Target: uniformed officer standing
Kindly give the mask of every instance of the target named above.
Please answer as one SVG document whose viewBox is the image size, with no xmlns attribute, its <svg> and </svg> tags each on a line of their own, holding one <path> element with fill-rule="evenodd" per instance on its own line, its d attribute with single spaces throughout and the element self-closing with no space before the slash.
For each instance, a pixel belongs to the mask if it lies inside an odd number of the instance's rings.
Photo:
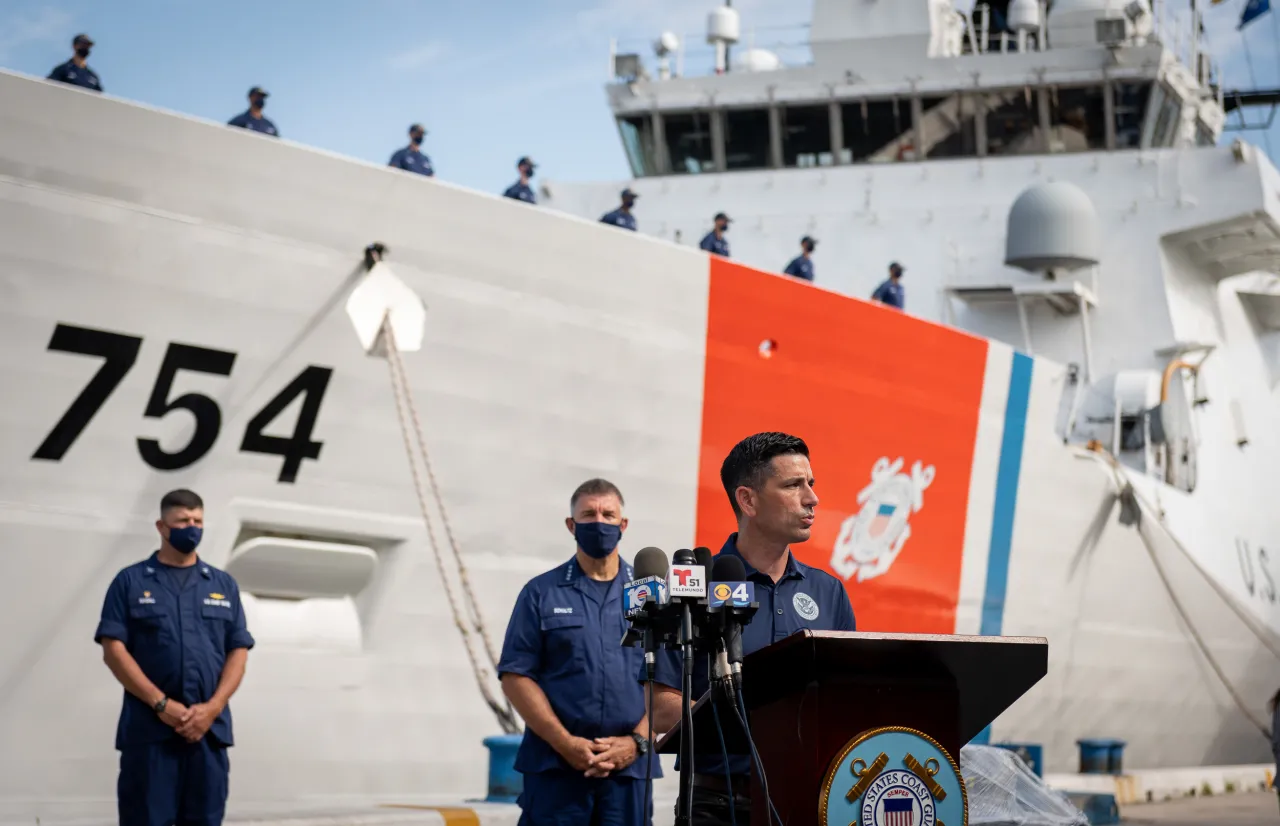
<svg viewBox="0 0 1280 826">
<path fill-rule="evenodd" d="M 73 41 L 74 56 L 64 63 L 59 65 L 52 70 L 47 79 L 72 84 L 93 91 L 102 92 L 102 87 L 98 75 L 88 67 L 86 62 L 94 43 L 87 34 L 77 34 Z"/>
<path fill-rule="evenodd" d="M 621 192 L 621 207 L 603 215 L 599 222 L 634 231 L 638 230 L 635 218 L 631 211 L 639 195 L 627 188 Z"/>
<path fill-rule="evenodd" d="M 802 254 L 791 261 L 787 266 L 784 273 L 794 277 L 812 282 L 814 278 L 814 269 L 811 256 L 816 246 L 816 240 L 806 235 L 801 241 Z"/>
<path fill-rule="evenodd" d="M 627 525 L 620 490 L 605 479 L 591 479 L 575 490 L 566 524 L 578 547 L 573 558 L 528 582 L 518 597 L 508 627 L 498 669 L 505 694 L 527 724 L 514 767 L 523 774 L 520 826 L 638 826 L 649 823 L 650 797 L 646 782 L 646 760 L 651 761 L 652 777 L 661 777 L 660 763 L 649 747 L 644 691 L 634 677 L 643 665 L 643 649 L 619 645 L 626 631 L 622 595 L 624 582 L 634 578 L 631 566 L 620 559 L 616 548 Z"/>
<path fill-rule="evenodd" d="M 263 116 L 262 112 L 269 93 L 259 87 L 254 86 L 248 93 L 250 104 L 249 109 L 228 121 L 229 126 L 244 128 L 270 136 L 279 137 L 278 131 L 274 123 Z"/>
<path fill-rule="evenodd" d="M 228 791 L 229 762 L 227 750 L 233 743 L 229 700 L 240 684 L 253 640 L 247 629 L 236 580 L 198 558 L 195 551 L 202 537 L 203 502 L 190 490 L 174 490 L 162 497 L 157 525 L 162 547 L 147 559 L 120 570 L 109 587 L 94 641 L 101 643 L 105 662 L 126 691 L 116 733 L 116 747 L 121 753 L 117 793 L 120 826 L 169 826 L 176 824 L 218 826 L 223 818 Z"/>
<path fill-rule="evenodd" d="M 537 166 L 527 157 L 521 157 L 517 164 L 519 172 L 519 180 L 506 189 L 503 195 L 504 197 L 523 201 L 530 204 L 536 204 L 536 197 L 529 184 Z"/>
<path fill-rule="evenodd" d="M 434 171 L 429 157 L 419 149 L 427 131 L 419 124 L 413 124 L 409 128 L 410 145 L 396 151 L 390 158 L 388 165 L 406 171 L 427 176 L 434 176 Z"/>
<path fill-rule="evenodd" d="M 714 220 L 714 229 L 704 236 L 700 243 L 700 248 L 710 253 L 722 256 L 726 258 L 730 257 L 729 246 L 724 234 L 732 220 L 724 213 L 716 213 Z"/>
<path fill-rule="evenodd" d="M 901 279 L 904 271 L 900 263 L 894 262 L 889 265 L 889 279 L 881 283 L 872 294 L 872 299 L 901 310 L 904 309 L 905 301 L 904 289 L 901 283 Z"/>
<path fill-rule="evenodd" d="M 790 551 L 790 545 L 809 540 L 818 502 L 807 444 L 796 436 L 766 431 L 741 440 L 722 463 L 720 478 L 737 518 L 738 531 L 728 537 L 719 553 L 741 557 L 748 579 L 754 583 L 759 610 L 742 631 L 743 654 L 748 654 L 803 629 L 856 631 L 853 609 L 843 584 L 829 573 L 800 563 Z M 751 763 L 747 754 L 729 754 L 727 780 L 725 761 L 718 755 L 698 756 L 693 773 L 693 826 L 720 826 L 731 822 L 729 795 L 739 822 L 745 822 L 750 811 L 749 786 Z M 678 649 L 658 652 L 653 710 L 655 731 L 668 731 L 680 720 L 682 663 Z M 705 658 L 698 658 L 693 679 L 693 700 L 703 695 L 709 687 Z M 745 674 L 745 691 L 750 691 L 750 674 Z M 677 762 L 677 770 L 687 770 Z"/>
</svg>

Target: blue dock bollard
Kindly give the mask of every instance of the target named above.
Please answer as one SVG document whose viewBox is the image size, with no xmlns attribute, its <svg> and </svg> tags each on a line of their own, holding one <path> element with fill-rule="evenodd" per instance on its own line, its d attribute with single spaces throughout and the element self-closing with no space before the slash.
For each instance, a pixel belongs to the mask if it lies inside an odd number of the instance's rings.
<svg viewBox="0 0 1280 826">
<path fill-rule="evenodd" d="M 1123 750 L 1126 741 L 1111 739 L 1083 739 L 1076 741 L 1080 751 L 1080 774 L 1105 774 L 1118 775 L 1123 773 Z"/>
<path fill-rule="evenodd" d="M 522 740 L 523 734 L 504 734 L 487 737 L 483 741 L 484 746 L 490 750 L 489 761 L 488 792 L 485 801 L 492 803 L 516 803 L 523 787 L 522 776 L 514 767 L 517 750 Z"/>
</svg>

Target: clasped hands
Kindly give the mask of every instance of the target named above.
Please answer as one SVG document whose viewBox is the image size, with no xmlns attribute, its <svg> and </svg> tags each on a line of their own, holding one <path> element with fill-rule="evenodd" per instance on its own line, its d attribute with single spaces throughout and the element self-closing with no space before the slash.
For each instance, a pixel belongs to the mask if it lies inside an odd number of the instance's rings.
<svg viewBox="0 0 1280 826">
<path fill-rule="evenodd" d="M 170 699 L 158 716 L 188 742 L 193 743 L 197 742 L 205 735 L 220 712 L 216 706 L 210 703 L 199 703 L 188 707 L 174 700 Z"/>
<path fill-rule="evenodd" d="M 566 761 L 575 769 L 584 773 L 585 777 L 600 778 L 606 777 L 612 773 L 626 768 L 636 760 L 638 753 L 637 744 L 630 735 L 613 737 L 603 737 L 591 739 L 573 736 L 567 737 L 557 750 Z"/>
</svg>

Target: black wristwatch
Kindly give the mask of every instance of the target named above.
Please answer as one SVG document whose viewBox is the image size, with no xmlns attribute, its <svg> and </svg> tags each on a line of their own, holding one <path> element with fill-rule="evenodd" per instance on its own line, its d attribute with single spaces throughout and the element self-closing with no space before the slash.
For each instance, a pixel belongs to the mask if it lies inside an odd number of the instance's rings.
<svg viewBox="0 0 1280 826">
<path fill-rule="evenodd" d="M 162 713 L 167 705 L 168 700 L 167 696 L 162 698 L 154 704 L 153 709 L 158 714 Z"/>
<path fill-rule="evenodd" d="M 630 735 L 636 744 L 637 750 L 639 756 L 644 756 L 648 754 L 650 746 L 649 741 L 642 735 L 634 732 Z"/>
</svg>

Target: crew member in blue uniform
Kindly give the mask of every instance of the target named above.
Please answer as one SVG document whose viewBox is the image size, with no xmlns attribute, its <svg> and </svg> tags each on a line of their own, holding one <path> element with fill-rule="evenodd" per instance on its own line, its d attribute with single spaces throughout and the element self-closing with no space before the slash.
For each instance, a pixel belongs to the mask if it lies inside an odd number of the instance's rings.
<svg viewBox="0 0 1280 826">
<path fill-rule="evenodd" d="M 732 219 L 722 212 L 715 215 L 714 222 L 714 229 L 704 236 L 700 243 L 700 248 L 710 253 L 722 256 L 726 258 L 730 257 L 729 246 L 725 234 Z"/>
<path fill-rule="evenodd" d="M 856 630 L 854 613 L 843 583 L 827 572 L 798 562 L 789 546 L 810 539 L 818 498 L 807 445 L 799 438 L 784 433 L 766 432 L 753 435 L 736 444 L 722 464 L 720 477 L 737 519 L 738 531 L 728 537 L 719 553 L 741 557 L 748 580 L 754 583 L 759 610 L 742 631 L 743 654 L 749 654 L 803 629 L 846 631 Z M 751 762 L 746 754 L 729 754 L 727 780 L 725 761 L 720 755 L 698 755 L 693 772 L 693 826 L 726 826 L 731 823 L 730 794 L 739 824 L 747 821 L 750 812 L 749 785 Z M 667 731 L 678 722 L 681 712 L 682 659 L 680 650 L 665 650 L 658 653 L 653 711 L 655 731 Z M 706 658 L 698 658 L 693 679 L 693 699 L 700 697 L 709 689 Z M 687 770 L 677 762 L 677 770 Z"/>
<path fill-rule="evenodd" d="M 536 197 L 529 184 L 536 168 L 536 166 L 529 157 L 521 157 L 518 162 L 519 178 L 517 182 L 508 187 L 503 194 L 504 197 L 523 201 L 530 204 L 536 204 Z"/>
<path fill-rule="evenodd" d="M 396 151 L 390 158 L 388 165 L 406 171 L 427 176 L 434 176 L 434 171 L 430 159 L 426 154 L 422 153 L 420 147 L 427 131 L 419 124 L 414 124 L 409 127 L 409 145 Z"/>
<path fill-rule="evenodd" d="M 270 136 L 279 137 L 278 131 L 274 123 L 265 117 L 262 113 L 269 93 L 257 86 L 248 91 L 249 109 L 228 121 L 229 126 L 244 128 Z"/>
<path fill-rule="evenodd" d="M 195 552 L 203 532 L 203 502 L 190 490 L 175 490 L 163 496 L 156 526 L 162 540 L 160 549 L 145 560 L 121 569 L 108 588 L 95 639 L 102 646 L 104 661 L 125 690 L 115 743 L 121 754 L 117 791 L 120 826 L 170 826 L 175 823 L 218 826 L 223 818 L 228 789 L 228 748 L 233 745 L 231 714 L 227 704 L 239 685 L 254 641 L 247 628 L 237 583 L 230 575 L 202 561 Z"/>
<path fill-rule="evenodd" d="M 504 692 L 527 725 L 514 767 L 523 774 L 520 826 L 647 826 L 651 798 L 646 779 L 646 762 L 652 763 L 652 777 L 661 777 L 660 763 L 649 746 L 644 691 L 634 677 L 643 664 L 643 648 L 619 645 L 627 629 L 622 599 L 624 582 L 634 578 L 631 566 L 619 558 L 617 546 L 627 525 L 621 492 L 609 481 L 595 478 L 580 485 L 571 498 L 571 515 L 565 522 L 578 547 L 572 559 L 529 581 L 520 593 L 509 622 L 498 669 Z"/>
<path fill-rule="evenodd" d="M 904 309 L 905 301 L 904 291 L 901 280 L 904 271 L 900 263 L 894 262 L 889 265 L 889 278 L 878 286 L 871 296 L 872 300 L 876 300 L 900 310 Z"/>
<path fill-rule="evenodd" d="M 608 224 L 632 231 L 637 231 L 637 226 L 635 218 L 631 211 L 639 195 L 626 187 L 621 193 L 621 206 L 617 209 L 607 213 L 601 217 L 600 222 Z"/>
<path fill-rule="evenodd" d="M 47 79 L 75 85 L 86 89 L 99 92 L 103 91 L 99 77 L 87 64 L 87 59 L 94 44 L 87 34 L 77 34 L 73 40 L 74 56 L 64 63 L 57 66 L 50 72 Z"/>
<path fill-rule="evenodd" d="M 811 282 L 814 281 L 814 268 L 811 256 L 816 246 L 816 240 L 806 235 L 801 241 L 802 254 L 791 261 L 787 266 L 784 272 L 788 275 Z"/>
</svg>

